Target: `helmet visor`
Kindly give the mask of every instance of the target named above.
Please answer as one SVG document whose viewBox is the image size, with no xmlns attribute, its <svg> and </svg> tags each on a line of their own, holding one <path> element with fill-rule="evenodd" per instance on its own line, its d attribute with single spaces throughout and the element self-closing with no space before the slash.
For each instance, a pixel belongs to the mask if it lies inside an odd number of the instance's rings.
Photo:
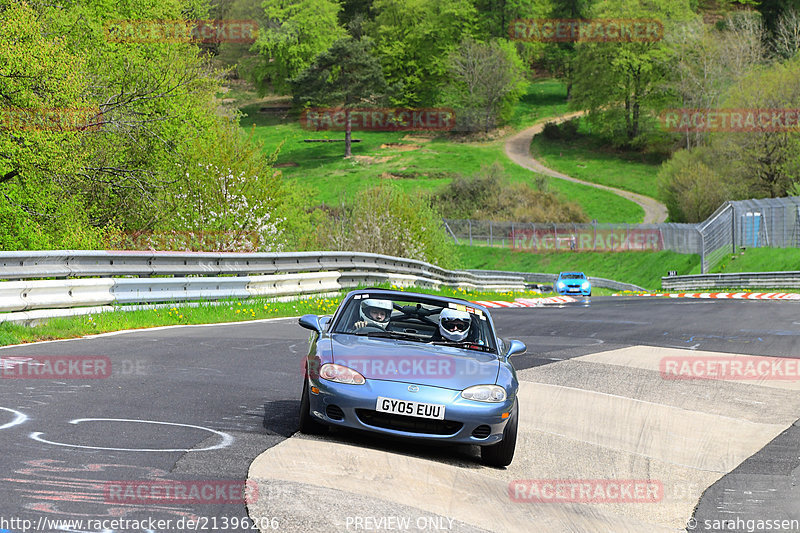
<svg viewBox="0 0 800 533">
<path fill-rule="evenodd" d="M 441 320 L 441 324 L 444 329 L 451 332 L 464 332 L 468 330 L 470 326 L 470 320 L 461 318 L 447 317 Z"/>
</svg>

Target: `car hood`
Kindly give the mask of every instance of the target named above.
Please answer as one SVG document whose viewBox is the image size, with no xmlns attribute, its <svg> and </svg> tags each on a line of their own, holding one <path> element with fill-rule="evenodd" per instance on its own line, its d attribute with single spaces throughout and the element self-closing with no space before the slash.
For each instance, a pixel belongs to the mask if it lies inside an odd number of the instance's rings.
<svg viewBox="0 0 800 533">
<path fill-rule="evenodd" d="M 357 370 L 367 379 L 396 381 L 461 390 L 475 384 L 492 384 L 496 383 L 500 362 L 495 354 L 447 346 L 434 345 L 394 339 L 372 338 L 347 334 L 332 334 L 331 339 L 333 362 Z"/>
</svg>

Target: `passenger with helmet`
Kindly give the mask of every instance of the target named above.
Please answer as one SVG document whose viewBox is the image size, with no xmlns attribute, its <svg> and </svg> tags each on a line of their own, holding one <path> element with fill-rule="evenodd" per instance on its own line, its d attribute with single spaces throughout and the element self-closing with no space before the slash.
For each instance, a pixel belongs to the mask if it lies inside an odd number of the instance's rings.
<svg viewBox="0 0 800 533">
<path fill-rule="evenodd" d="M 467 312 L 449 308 L 444 308 L 439 315 L 439 333 L 443 339 L 455 342 L 460 342 L 465 340 L 468 336 L 471 324 L 471 315 Z"/>
<path fill-rule="evenodd" d="M 393 303 L 391 300 L 371 299 L 365 299 L 360 303 L 359 313 L 361 320 L 355 322 L 353 326 L 354 330 L 370 326 L 385 330 L 389 323 L 393 308 Z"/>
</svg>

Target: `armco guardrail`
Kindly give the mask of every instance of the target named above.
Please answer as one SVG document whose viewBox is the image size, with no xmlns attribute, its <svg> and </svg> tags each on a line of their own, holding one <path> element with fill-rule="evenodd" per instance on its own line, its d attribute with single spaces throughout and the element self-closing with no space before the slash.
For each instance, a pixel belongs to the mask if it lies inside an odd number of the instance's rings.
<svg viewBox="0 0 800 533">
<path fill-rule="evenodd" d="M 445 286 L 492 290 L 523 290 L 526 282 L 520 275 L 505 272 L 491 273 L 446 270 L 424 262 L 376 254 L 345 252 L 262 253 L 257 254 L 108 251 L 41 251 L 37 252 L 0 252 L 0 281 L 0 299 L 0 321 L 33 321 L 51 317 L 93 313 L 109 310 L 115 305 L 214 300 L 260 296 L 289 296 L 335 292 L 345 288 L 387 282 L 402 286 Z"/>
<path fill-rule="evenodd" d="M 548 284 L 552 285 L 556 281 L 557 274 L 541 273 L 519 272 L 508 272 L 492 270 L 469 270 L 467 271 L 473 273 L 498 274 L 503 273 L 521 276 L 528 284 Z M 606 288 L 616 290 L 645 291 L 645 289 L 636 285 L 616 281 L 603 278 L 588 276 L 593 287 Z"/>
<path fill-rule="evenodd" d="M 800 271 L 783 271 L 779 272 L 730 273 L 691 275 L 662 277 L 662 289 L 680 291 L 700 289 L 725 288 L 767 288 L 771 289 L 794 288 L 800 288 Z"/>
</svg>

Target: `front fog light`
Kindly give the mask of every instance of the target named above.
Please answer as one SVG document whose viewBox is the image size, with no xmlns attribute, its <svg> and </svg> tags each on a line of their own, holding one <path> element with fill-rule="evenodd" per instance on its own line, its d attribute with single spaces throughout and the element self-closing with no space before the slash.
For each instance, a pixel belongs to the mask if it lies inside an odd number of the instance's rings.
<svg viewBox="0 0 800 533">
<path fill-rule="evenodd" d="M 506 400 L 506 392 L 504 388 L 497 385 L 477 385 L 465 389 L 461 394 L 462 398 L 470 400 L 494 403 L 499 403 Z"/>
</svg>

